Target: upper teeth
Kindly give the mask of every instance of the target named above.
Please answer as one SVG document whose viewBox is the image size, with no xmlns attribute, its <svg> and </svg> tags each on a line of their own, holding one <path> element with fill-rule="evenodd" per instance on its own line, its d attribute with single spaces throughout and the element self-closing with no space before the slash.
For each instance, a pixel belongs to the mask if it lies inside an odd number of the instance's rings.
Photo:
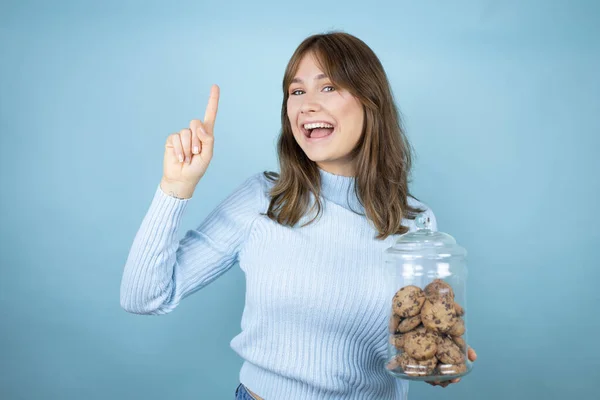
<svg viewBox="0 0 600 400">
<path fill-rule="evenodd" d="M 332 125 L 327 123 L 318 122 L 316 123 L 312 123 L 306 124 L 305 123 L 304 128 L 308 130 L 310 129 L 321 128 L 333 128 L 333 126 Z"/>
</svg>

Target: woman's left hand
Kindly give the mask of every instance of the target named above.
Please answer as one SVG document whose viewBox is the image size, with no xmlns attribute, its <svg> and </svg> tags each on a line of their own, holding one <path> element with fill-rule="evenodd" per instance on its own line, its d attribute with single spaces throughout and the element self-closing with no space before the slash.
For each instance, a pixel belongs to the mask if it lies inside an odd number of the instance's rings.
<svg viewBox="0 0 600 400">
<path fill-rule="evenodd" d="M 447 381 L 425 381 L 429 384 L 433 386 L 441 386 L 444 388 L 448 386 L 449 384 L 454 383 L 458 383 L 461 379 L 462 378 L 458 378 Z M 470 347 L 468 349 L 468 357 L 471 362 L 473 362 L 477 359 L 477 355 L 475 351 Z"/>
</svg>

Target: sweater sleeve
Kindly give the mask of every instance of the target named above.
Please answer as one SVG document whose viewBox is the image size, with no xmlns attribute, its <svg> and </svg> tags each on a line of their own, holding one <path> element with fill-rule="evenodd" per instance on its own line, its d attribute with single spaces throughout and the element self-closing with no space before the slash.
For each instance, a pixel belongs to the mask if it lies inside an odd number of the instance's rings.
<svg viewBox="0 0 600 400">
<path fill-rule="evenodd" d="M 188 230 L 183 238 L 178 241 L 176 235 L 184 211 L 191 199 L 178 199 L 165 194 L 159 184 L 151 203 L 131 246 L 124 268 L 120 290 L 120 306 L 128 312 L 139 314 L 165 314 L 170 312 L 187 296 L 209 284 L 230 269 L 236 263 L 239 250 L 250 231 L 253 221 L 259 216 L 261 193 L 261 174 L 256 174 L 245 181 L 214 209 L 196 229 Z"/>
</svg>

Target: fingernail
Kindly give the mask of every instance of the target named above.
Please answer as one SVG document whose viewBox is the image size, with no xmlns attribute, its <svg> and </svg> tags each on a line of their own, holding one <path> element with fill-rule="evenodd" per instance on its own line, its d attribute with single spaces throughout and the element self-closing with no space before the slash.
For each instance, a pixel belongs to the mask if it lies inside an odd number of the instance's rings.
<svg viewBox="0 0 600 400">
<path fill-rule="evenodd" d="M 198 154 L 199 148 L 198 150 L 198 146 L 194 146 L 193 148 L 193 152 L 194 154 Z"/>
<path fill-rule="evenodd" d="M 179 161 L 182 162 L 184 161 L 183 155 L 181 154 L 179 154 Z"/>
</svg>

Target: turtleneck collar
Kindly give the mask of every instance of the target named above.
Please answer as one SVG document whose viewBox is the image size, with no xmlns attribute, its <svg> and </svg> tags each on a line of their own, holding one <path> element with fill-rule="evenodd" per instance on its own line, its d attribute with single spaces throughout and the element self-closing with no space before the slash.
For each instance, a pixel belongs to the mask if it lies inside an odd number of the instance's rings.
<svg viewBox="0 0 600 400">
<path fill-rule="evenodd" d="M 321 196 L 328 200 L 349 210 L 363 214 L 364 214 L 364 209 L 355 193 L 355 177 L 351 176 L 351 177 L 339 175 L 336 175 L 319 168 L 321 180 Z"/>
</svg>

